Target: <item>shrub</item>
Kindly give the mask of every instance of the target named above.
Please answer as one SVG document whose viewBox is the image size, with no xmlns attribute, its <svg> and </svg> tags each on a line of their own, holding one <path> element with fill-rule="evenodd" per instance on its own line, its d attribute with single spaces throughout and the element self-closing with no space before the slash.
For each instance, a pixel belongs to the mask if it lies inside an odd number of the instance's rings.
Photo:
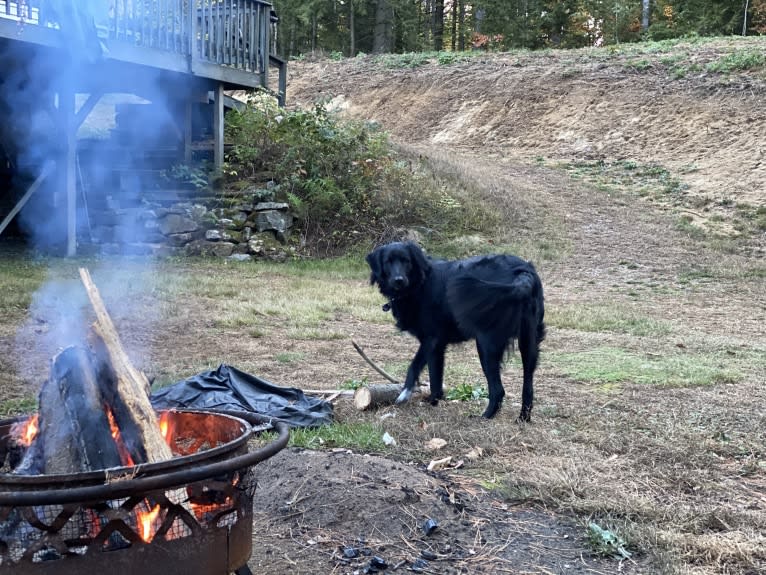
<svg viewBox="0 0 766 575">
<path fill-rule="evenodd" d="M 299 230 L 307 248 L 315 255 L 335 255 L 362 241 L 388 239 L 393 229 L 420 226 L 448 237 L 494 221 L 491 215 L 477 213 L 477 208 L 465 209 L 456 196 L 457 186 L 434 177 L 422 162 L 400 158 L 390 145 L 386 134 L 373 123 L 344 121 L 321 105 L 309 110 L 284 110 L 272 100 L 256 100 L 240 111 L 232 111 L 227 119 L 227 141 L 231 146 L 226 160 L 229 177 L 257 179 L 259 173 L 269 172 L 276 182 L 277 199 L 288 202 L 296 217 Z"/>
</svg>

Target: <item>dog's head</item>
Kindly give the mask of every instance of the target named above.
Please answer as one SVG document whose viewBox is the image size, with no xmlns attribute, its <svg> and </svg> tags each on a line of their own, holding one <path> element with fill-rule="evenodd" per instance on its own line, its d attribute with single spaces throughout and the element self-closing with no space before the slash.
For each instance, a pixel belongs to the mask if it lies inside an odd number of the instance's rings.
<svg viewBox="0 0 766 575">
<path fill-rule="evenodd" d="M 431 264 L 419 246 L 412 242 L 395 242 L 378 247 L 366 256 L 366 260 L 371 270 L 370 283 L 374 285 L 377 283 L 382 294 L 391 298 L 399 296 L 420 285 L 430 273 Z"/>
</svg>

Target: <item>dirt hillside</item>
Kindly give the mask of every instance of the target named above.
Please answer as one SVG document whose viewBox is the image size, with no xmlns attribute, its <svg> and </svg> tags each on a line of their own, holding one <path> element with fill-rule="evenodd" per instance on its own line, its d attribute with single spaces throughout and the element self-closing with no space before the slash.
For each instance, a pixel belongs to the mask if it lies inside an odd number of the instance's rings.
<svg viewBox="0 0 766 575">
<path fill-rule="evenodd" d="M 667 202 L 682 206 L 693 221 L 715 233 L 736 234 L 736 225 L 731 225 L 736 205 L 763 206 L 766 201 L 766 75 L 763 65 L 748 68 L 741 57 L 766 51 L 764 39 L 725 40 L 626 47 L 617 50 L 595 49 L 538 53 L 484 54 L 445 64 L 435 56 L 408 67 L 391 59 L 366 56 L 341 61 L 291 62 L 288 69 L 288 104 L 305 106 L 324 100 L 354 117 L 377 121 L 398 141 L 415 145 L 477 151 L 482 155 L 547 164 L 565 162 L 602 162 L 609 165 L 660 167 L 680 182 Z"/>
</svg>

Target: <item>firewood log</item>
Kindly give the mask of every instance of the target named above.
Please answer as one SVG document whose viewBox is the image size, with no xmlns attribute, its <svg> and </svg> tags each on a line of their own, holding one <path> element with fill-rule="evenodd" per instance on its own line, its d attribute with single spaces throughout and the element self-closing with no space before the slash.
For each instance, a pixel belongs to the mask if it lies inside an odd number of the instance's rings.
<svg viewBox="0 0 766 575">
<path fill-rule="evenodd" d="M 354 404 L 357 409 L 361 411 L 385 405 L 392 405 L 402 390 L 402 385 L 397 383 L 392 383 L 388 384 L 376 384 L 360 387 L 354 391 Z M 421 388 L 417 387 L 413 390 L 417 393 L 421 392 Z"/>
<path fill-rule="evenodd" d="M 123 348 L 117 332 L 98 291 L 87 269 L 80 268 L 80 275 L 96 315 L 96 321 L 93 326 L 97 353 L 105 359 L 104 368 L 108 376 L 114 380 L 113 393 L 119 397 L 119 401 L 110 401 L 110 403 L 118 403 L 125 408 L 114 412 L 115 419 L 124 436 L 135 438 L 134 442 L 127 446 L 136 463 L 152 463 L 172 459 L 172 451 L 161 434 L 157 415 L 149 401 L 149 385 L 146 378 L 132 363 Z"/>
<path fill-rule="evenodd" d="M 121 466 L 120 454 L 111 436 L 110 425 L 104 410 L 104 398 L 92 354 L 85 348 L 72 346 L 65 349 L 52 360 L 49 378 L 43 385 L 39 394 L 38 440 L 34 441 L 26 453 L 22 462 L 14 471 L 18 474 L 70 474 Z"/>
</svg>

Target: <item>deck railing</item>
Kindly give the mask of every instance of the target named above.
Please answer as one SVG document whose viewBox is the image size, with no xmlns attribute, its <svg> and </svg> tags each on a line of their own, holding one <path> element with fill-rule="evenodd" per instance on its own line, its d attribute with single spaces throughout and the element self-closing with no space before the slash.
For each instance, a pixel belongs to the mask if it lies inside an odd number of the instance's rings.
<svg viewBox="0 0 766 575">
<path fill-rule="evenodd" d="M 92 22 L 108 46 L 110 42 L 127 43 L 138 48 L 150 48 L 189 57 L 192 63 L 199 62 L 233 68 L 265 76 L 268 71 L 272 28 L 276 20 L 271 3 L 261 0 L 92 0 L 84 2 L 60 0 L 53 2 L 49 0 L 0 0 L 0 18 L 15 20 L 25 25 L 36 25 L 51 28 L 62 28 L 57 11 L 67 11 L 67 22 L 71 22 L 75 11 L 84 23 Z"/>
</svg>

